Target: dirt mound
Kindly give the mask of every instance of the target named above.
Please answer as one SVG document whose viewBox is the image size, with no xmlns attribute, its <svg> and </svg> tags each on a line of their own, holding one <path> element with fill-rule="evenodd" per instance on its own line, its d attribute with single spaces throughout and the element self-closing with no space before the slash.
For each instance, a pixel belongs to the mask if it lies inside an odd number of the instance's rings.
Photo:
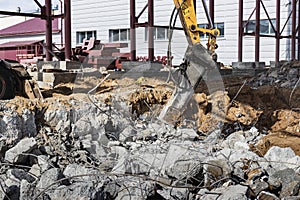
<svg viewBox="0 0 300 200">
<path fill-rule="evenodd" d="M 289 145 L 298 153 L 298 138 L 300 134 L 300 116 L 299 111 L 300 105 L 299 62 L 289 62 L 284 64 L 281 68 L 272 69 L 255 77 L 241 77 L 227 76 L 223 78 L 226 93 L 219 94 L 224 100 L 224 102 L 214 101 L 210 100 L 212 94 L 208 94 L 206 86 L 203 81 L 197 89 L 193 99 L 189 105 L 187 110 L 183 115 L 182 122 L 177 125 L 182 126 L 191 126 L 201 132 L 206 134 L 220 126 L 219 122 L 223 122 L 222 134 L 226 137 L 232 133 L 239 130 L 248 130 L 252 127 L 256 127 L 262 133 L 270 133 L 254 147 L 261 150 L 258 151 L 264 153 L 272 146 L 276 145 L 284 147 Z M 174 88 L 172 83 L 167 84 L 160 79 L 140 77 L 135 79 L 131 78 L 113 79 L 107 79 L 97 88 L 93 94 L 96 94 L 98 100 L 103 103 L 108 104 L 116 98 L 120 101 L 124 101 L 130 108 L 132 116 L 136 118 L 140 116 L 150 114 L 155 117 L 160 111 L 171 95 Z M 69 98 L 87 98 L 86 94 L 96 86 L 105 77 L 79 77 L 74 84 L 62 84 L 58 85 L 52 90 L 45 91 L 46 97 L 63 99 L 68 103 Z M 32 108 L 50 106 L 45 103 L 37 102 L 32 105 L 20 97 L 8 103 L 15 104 L 16 109 L 24 107 Z M 220 112 L 212 111 L 215 106 Z M 192 122 L 187 125 L 187 121 Z"/>
</svg>

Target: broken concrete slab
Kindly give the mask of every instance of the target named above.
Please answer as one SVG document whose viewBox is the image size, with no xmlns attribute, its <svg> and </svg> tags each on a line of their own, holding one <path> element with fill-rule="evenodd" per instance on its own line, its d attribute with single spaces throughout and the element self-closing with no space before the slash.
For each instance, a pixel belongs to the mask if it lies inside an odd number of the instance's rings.
<svg viewBox="0 0 300 200">
<path fill-rule="evenodd" d="M 300 185 L 300 177 L 293 169 L 287 168 L 285 169 L 276 171 L 276 172 L 270 175 L 269 180 L 270 183 L 277 181 L 278 182 L 281 184 L 281 188 L 280 196 L 281 198 L 285 196 L 293 196 L 298 194 Z"/>
<path fill-rule="evenodd" d="M 51 161 L 47 156 L 43 155 L 39 155 L 37 158 L 38 162 L 38 165 L 41 173 L 45 172 L 46 171 L 52 167 L 54 167 Z"/>
<path fill-rule="evenodd" d="M 52 187 L 56 187 L 61 184 L 60 183 L 56 181 L 58 180 L 62 178 L 63 178 L 63 176 L 61 170 L 58 168 L 52 168 L 48 170 L 41 174 L 40 178 L 36 186 L 36 189 L 40 191 L 45 189 L 46 188 L 50 186 Z"/>
<path fill-rule="evenodd" d="M 275 168 L 279 170 L 281 170 L 287 168 L 286 164 L 281 162 L 284 160 L 292 159 L 292 158 L 296 157 L 296 155 L 294 151 L 289 147 L 285 148 L 283 148 L 276 146 L 272 146 L 265 155 L 264 158 L 271 163 L 268 163 Z"/>
<path fill-rule="evenodd" d="M 234 186 L 230 186 L 221 194 L 223 195 L 220 195 L 219 199 L 226 200 L 244 200 L 248 199 L 247 196 L 247 195 L 249 188 L 245 186 L 239 185 L 232 185 Z"/>
<path fill-rule="evenodd" d="M 193 141 L 199 137 L 199 136 L 195 130 L 194 129 L 190 129 L 184 128 L 186 129 L 179 129 L 177 130 L 178 134 L 181 134 L 180 138 L 182 138 L 182 140 L 187 141 L 185 140 Z"/>
<path fill-rule="evenodd" d="M 28 154 L 37 147 L 37 143 L 35 139 L 36 138 L 24 138 L 13 147 L 5 152 L 5 160 L 11 163 L 21 163 L 26 161 L 26 160 L 29 156 Z"/>
<path fill-rule="evenodd" d="M 66 177 L 70 177 L 69 181 L 80 181 L 84 180 L 85 181 L 89 181 L 95 179 L 100 175 L 98 171 L 94 169 L 92 169 L 76 164 L 69 164 L 65 169 L 63 172 L 63 175 Z"/>
</svg>

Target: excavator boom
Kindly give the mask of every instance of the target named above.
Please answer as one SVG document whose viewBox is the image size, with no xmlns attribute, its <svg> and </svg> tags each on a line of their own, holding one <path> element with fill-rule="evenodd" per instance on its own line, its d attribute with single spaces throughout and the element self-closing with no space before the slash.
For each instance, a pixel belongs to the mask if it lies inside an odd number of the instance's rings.
<svg viewBox="0 0 300 200">
<path fill-rule="evenodd" d="M 198 27 L 196 18 L 196 14 L 193 0 L 174 0 L 174 3 L 180 18 L 188 43 L 188 47 L 185 54 L 183 62 L 176 71 L 177 75 L 176 87 L 172 95 L 167 104 L 159 115 L 159 119 L 173 125 L 177 123 L 185 110 L 193 95 L 194 91 L 199 84 L 202 78 L 211 79 L 215 75 L 218 68 L 215 61 L 211 56 L 215 54 L 216 44 L 216 38 L 220 33 L 218 29 L 213 28 L 213 25 L 207 11 L 205 0 L 202 1 L 209 24 L 209 28 L 207 29 Z M 206 49 L 200 42 L 200 33 L 208 34 L 208 42 Z"/>
</svg>

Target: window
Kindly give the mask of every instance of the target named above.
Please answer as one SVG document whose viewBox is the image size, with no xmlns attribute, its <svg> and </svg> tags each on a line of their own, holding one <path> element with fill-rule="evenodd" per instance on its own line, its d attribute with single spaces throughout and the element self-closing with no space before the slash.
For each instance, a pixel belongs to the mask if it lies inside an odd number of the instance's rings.
<svg viewBox="0 0 300 200">
<path fill-rule="evenodd" d="M 167 28 L 159 27 L 153 27 L 153 30 L 154 40 L 168 40 L 168 30 Z M 148 41 L 148 27 L 145 27 L 145 41 Z"/>
<path fill-rule="evenodd" d="M 130 29 L 110 29 L 109 32 L 109 41 L 111 42 L 128 41 L 130 40 Z"/>
<path fill-rule="evenodd" d="M 215 23 L 215 28 L 219 29 L 220 33 L 219 37 L 224 37 L 224 32 L 225 34 L 224 27 L 224 22 L 220 22 L 222 23 Z M 207 28 L 210 26 L 207 24 L 198 24 L 198 27 L 201 28 Z M 200 33 L 200 38 L 206 38 L 209 36 L 206 34 Z"/>
<path fill-rule="evenodd" d="M 266 20 L 260 20 L 260 34 L 273 34 L 275 33 L 273 29 L 271 24 L 268 19 L 264 19 Z M 245 33 L 255 33 L 255 29 L 256 21 L 254 20 L 250 20 L 246 26 L 244 30 Z M 275 19 L 271 19 L 271 21 L 274 27 L 276 27 L 276 21 Z M 243 21 L 244 25 L 248 22 L 247 21 Z"/>
<path fill-rule="evenodd" d="M 208 24 L 198 24 L 198 27 L 201 28 L 208 28 Z M 200 38 L 206 38 L 207 36 L 207 35 L 201 32 L 200 33 Z"/>
<path fill-rule="evenodd" d="M 225 30 L 224 23 L 215 23 L 215 26 L 218 30 L 219 28 L 220 33 L 219 37 L 224 37 L 225 33 Z"/>
<path fill-rule="evenodd" d="M 96 31 L 83 31 L 79 32 L 76 32 L 76 42 L 77 44 L 81 44 L 82 43 L 84 38 L 89 39 L 92 37 L 94 37 L 96 40 Z"/>
</svg>

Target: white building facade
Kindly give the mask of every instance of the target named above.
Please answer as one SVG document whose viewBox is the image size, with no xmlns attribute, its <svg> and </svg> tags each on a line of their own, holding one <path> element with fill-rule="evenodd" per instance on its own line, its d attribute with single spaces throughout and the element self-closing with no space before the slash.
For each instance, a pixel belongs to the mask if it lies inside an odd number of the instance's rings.
<svg viewBox="0 0 300 200">
<path fill-rule="evenodd" d="M 130 52 L 130 0 L 104 0 L 100 1 L 94 0 L 72 0 L 72 47 L 77 46 L 81 44 L 83 38 L 88 37 L 95 37 L 103 43 L 114 42 L 127 42 L 129 47 L 121 50 L 123 52 Z M 217 50 L 218 60 L 228 66 L 233 62 L 238 61 L 238 0 L 229 0 L 227 1 L 215 1 L 215 25 L 220 29 L 221 33 L 217 40 L 219 48 Z M 154 24 L 158 26 L 168 26 L 170 18 L 174 5 L 172 0 L 154 0 Z M 174 57 L 174 64 L 179 64 L 182 60 L 188 43 L 182 30 L 175 30 L 172 40 L 172 54 Z M 155 56 L 164 56 L 167 54 L 168 42 L 168 31 L 164 28 L 155 28 L 154 39 L 154 52 Z M 267 38 L 265 37 L 260 39 L 260 61 L 268 63 L 275 60 L 275 38 Z M 148 56 L 147 28 L 142 27 L 136 29 L 136 46 L 137 56 Z M 255 38 L 252 36 L 243 36 L 243 61 L 253 62 L 255 59 Z M 275 35 L 264 9 L 261 8 L 261 20 L 260 27 L 263 34 Z M 276 0 L 262 0 L 265 6 L 275 28 L 276 26 Z M 282 39 L 280 47 L 280 60 L 290 60 L 290 39 Z M 287 20 L 291 10 L 291 1 L 281 1 L 281 30 Z M 197 1 L 197 17 L 199 26 L 203 28 L 207 23 L 201 1 Z M 243 18 L 246 22 L 255 8 L 255 0 L 244 1 L 244 14 Z M 147 3 L 147 0 L 136 0 L 136 14 L 137 16 Z M 250 22 L 244 32 L 253 32 L 255 27 L 255 10 L 254 15 L 250 18 Z M 147 22 L 148 14 L 146 9 L 139 19 L 139 23 Z M 284 35 L 290 35 L 291 18 L 282 33 Z M 204 46 L 207 42 L 206 36 L 202 36 L 202 43 Z M 182 27 L 178 17 L 176 27 Z"/>
</svg>

